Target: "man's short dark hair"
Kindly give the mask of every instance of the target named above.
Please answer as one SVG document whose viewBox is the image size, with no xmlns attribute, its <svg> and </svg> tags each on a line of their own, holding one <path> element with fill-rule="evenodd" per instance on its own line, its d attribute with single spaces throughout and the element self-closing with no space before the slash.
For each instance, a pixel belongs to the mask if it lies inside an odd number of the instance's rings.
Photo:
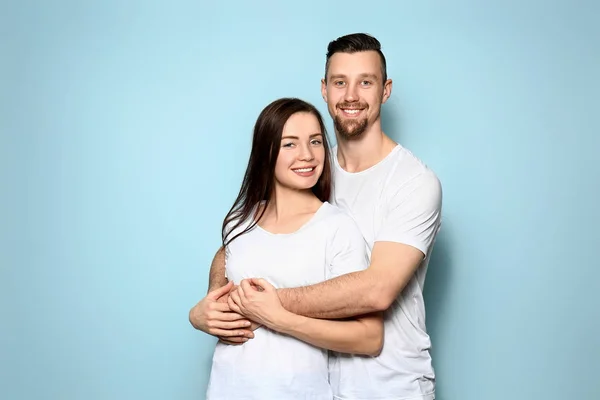
<svg viewBox="0 0 600 400">
<path fill-rule="evenodd" d="M 353 53 L 367 51 L 376 51 L 380 56 L 383 81 L 384 84 L 387 79 L 386 59 L 381 50 L 381 44 L 376 38 L 368 34 L 362 33 L 355 33 L 340 37 L 330 42 L 328 46 L 326 59 L 325 80 L 327 80 L 327 72 L 329 67 L 330 59 L 335 53 Z"/>
</svg>

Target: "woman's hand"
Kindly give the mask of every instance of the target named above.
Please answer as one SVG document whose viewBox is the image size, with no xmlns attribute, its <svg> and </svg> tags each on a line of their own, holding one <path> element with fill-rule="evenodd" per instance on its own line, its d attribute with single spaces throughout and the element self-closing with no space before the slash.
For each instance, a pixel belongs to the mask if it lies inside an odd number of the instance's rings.
<svg viewBox="0 0 600 400">
<path fill-rule="evenodd" d="M 241 281 L 239 286 L 230 292 L 228 303 L 231 310 L 245 316 L 247 318 L 260 324 L 276 330 L 283 320 L 289 313 L 282 305 L 277 293 L 276 288 L 264 279 L 251 278 Z"/>
</svg>

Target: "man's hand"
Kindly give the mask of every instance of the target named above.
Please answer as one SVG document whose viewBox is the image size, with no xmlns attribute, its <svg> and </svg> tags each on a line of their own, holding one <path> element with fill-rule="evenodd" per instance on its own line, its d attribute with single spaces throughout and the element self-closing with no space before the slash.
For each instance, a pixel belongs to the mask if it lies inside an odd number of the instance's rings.
<svg viewBox="0 0 600 400">
<path fill-rule="evenodd" d="M 231 310 L 261 324 L 274 329 L 285 316 L 290 313 L 283 307 L 279 298 L 275 287 L 265 280 L 252 278 L 248 280 L 242 280 L 239 286 L 229 294 L 228 304 Z"/>
<path fill-rule="evenodd" d="M 213 336 L 217 337 L 224 343 L 237 345 L 241 344 L 254 337 L 252 326 L 250 321 L 238 313 L 232 311 L 226 301 L 230 291 L 233 287 L 233 283 L 231 281 L 226 285 L 208 293 L 206 297 L 198 303 L 190 310 L 189 317 L 190 322 L 195 328 Z M 224 303 L 222 298 L 226 298 Z"/>
<path fill-rule="evenodd" d="M 235 336 L 231 337 L 223 338 L 225 337 L 219 337 L 220 341 L 227 344 L 236 345 L 242 344 L 248 340 L 248 337 L 244 336 Z M 233 286 L 230 290 L 217 299 L 218 303 L 228 304 L 229 297 L 231 292 L 235 290 L 238 286 Z M 250 331 L 254 331 L 263 325 L 251 320 L 250 321 L 251 324 L 249 328 Z M 232 313 L 234 311 L 229 307 Z M 243 317 L 239 312 L 238 314 L 243 318 Z M 249 338 L 253 338 L 255 336 L 251 335 L 253 336 Z"/>
</svg>

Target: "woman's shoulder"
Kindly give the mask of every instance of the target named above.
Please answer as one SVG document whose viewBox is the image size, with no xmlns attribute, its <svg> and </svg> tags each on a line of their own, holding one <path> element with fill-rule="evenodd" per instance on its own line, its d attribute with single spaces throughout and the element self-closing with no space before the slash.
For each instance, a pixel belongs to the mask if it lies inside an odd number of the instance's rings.
<svg viewBox="0 0 600 400">
<path fill-rule="evenodd" d="M 337 206 L 332 204 L 326 201 L 323 205 L 324 209 L 323 216 L 323 221 L 327 225 L 336 230 L 343 229 L 358 230 L 358 226 L 352 216 Z"/>
<path fill-rule="evenodd" d="M 327 247 L 332 254 L 344 253 L 352 249 L 362 249 L 366 244 L 364 237 L 356 222 L 349 213 L 338 207 L 329 203 L 324 203 L 324 217 L 322 220 L 321 230 L 325 237 L 328 244 Z"/>
<path fill-rule="evenodd" d="M 260 211 L 261 203 L 253 207 L 247 216 L 240 212 L 234 212 L 228 216 L 228 220 L 225 225 L 224 229 L 224 233 L 226 237 L 233 237 L 245 231 L 251 225 L 256 225 L 254 223 L 256 215 L 260 215 Z"/>
</svg>

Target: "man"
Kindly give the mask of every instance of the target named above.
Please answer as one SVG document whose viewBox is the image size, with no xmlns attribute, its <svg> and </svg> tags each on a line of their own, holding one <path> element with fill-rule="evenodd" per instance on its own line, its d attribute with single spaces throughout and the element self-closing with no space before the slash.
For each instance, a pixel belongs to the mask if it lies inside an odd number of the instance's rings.
<svg viewBox="0 0 600 400">
<path fill-rule="evenodd" d="M 334 124 L 338 144 L 334 150 L 334 191 L 331 202 L 351 214 L 359 226 L 370 250 L 370 265 L 367 270 L 347 274 L 312 286 L 277 290 L 282 303 L 289 311 L 311 317 L 336 319 L 384 311 L 385 341 L 381 354 L 376 357 L 351 357 L 353 367 L 350 372 L 344 368 L 343 385 L 333 389 L 337 397 L 348 399 L 395 399 L 434 400 L 435 379 L 429 351 L 431 345 L 425 324 L 425 310 L 422 292 L 430 256 L 441 221 L 442 189 L 437 176 L 410 152 L 389 138 L 381 129 L 381 107 L 391 95 L 392 81 L 387 78 L 386 62 L 378 40 L 366 34 L 351 34 L 332 41 L 328 47 L 325 76 L 320 87 Z M 239 303 L 241 299 L 225 278 L 223 252 L 218 252 L 211 268 L 210 294 L 190 311 L 190 321 L 196 328 L 219 337 L 226 342 L 236 345 L 251 338 L 254 327 L 241 314 L 231 311 L 226 302 L 229 296 Z M 260 307 L 258 291 L 244 290 L 244 308 Z M 330 372 L 333 378 L 339 372 L 334 361 Z"/>
</svg>

